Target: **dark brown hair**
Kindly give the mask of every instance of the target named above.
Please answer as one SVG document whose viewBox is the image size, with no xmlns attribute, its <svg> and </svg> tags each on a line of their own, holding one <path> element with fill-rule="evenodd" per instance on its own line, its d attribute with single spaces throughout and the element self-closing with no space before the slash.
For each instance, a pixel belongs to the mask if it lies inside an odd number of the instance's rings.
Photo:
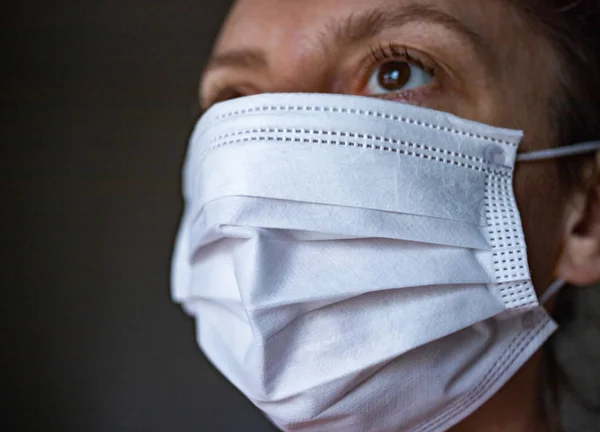
<svg viewBox="0 0 600 432">
<path fill-rule="evenodd" d="M 564 146 L 586 141 L 600 139 L 600 0 L 512 0 L 516 5 L 527 14 L 534 26 L 545 35 L 555 50 L 561 63 L 559 76 L 561 91 L 553 100 L 550 107 L 557 145 Z M 565 178 L 574 185 L 581 185 L 582 164 L 586 157 L 566 159 L 563 163 Z"/>
</svg>

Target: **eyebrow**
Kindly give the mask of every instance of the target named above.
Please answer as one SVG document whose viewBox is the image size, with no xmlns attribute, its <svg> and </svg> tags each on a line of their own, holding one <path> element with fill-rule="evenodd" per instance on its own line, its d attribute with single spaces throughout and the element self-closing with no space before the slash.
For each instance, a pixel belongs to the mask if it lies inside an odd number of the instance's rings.
<svg viewBox="0 0 600 432">
<path fill-rule="evenodd" d="M 265 54 L 263 51 L 250 49 L 246 50 L 235 50 L 216 55 L 211 57 L 205 69 L 206 72 L 213 69 L 224 68 L 256 69 L 265 69 L 268 65 L 267 59 Z"/>
<path fill-rule="evenodd" d="M 395 10 L 383 8 L 378 8 L 356 14 L 351 15 L 345 19 L 331 22 L 322 36 L 326 38 L 333 34 L 338 44 L 349 44 L 358 43 L 375 36 L 386 30 L 403 26 L 415 22 L 428 23 L 440 25 L 452 31 L 475 45 L 481 45 L 484 37 L 451 15 L 441 10 L 431 6 L 413 3 L 408 5 L 404 5 Z"/>
<path fill-rule="evenodd" d="M 478 33 L 451 15 L 431 6 L 412 3 L 414 4 L 404 5 L 396 10 L 391 10 L 387 8 L 377 8 L 351 15 L 341 20 L 337 19 L 329 23 L 319 35 L 319 39 L 323 46 L 328 46 L 332 39 L 336 44 L 344 46 L 358 43 L 378 35 L 387 29 L 401 27 L 412 22 L 430 23 L 440 25 L 454 32 L 473 45 L 479 50 L 483 45 L 483 37 Z M 222 68 L 252 69 L 257 70 L 268 68 L 268 61 L 266 53 L 260 49 L 240 49 L 217 54 L 211 57 L 204 72 Z"/>
</svg>

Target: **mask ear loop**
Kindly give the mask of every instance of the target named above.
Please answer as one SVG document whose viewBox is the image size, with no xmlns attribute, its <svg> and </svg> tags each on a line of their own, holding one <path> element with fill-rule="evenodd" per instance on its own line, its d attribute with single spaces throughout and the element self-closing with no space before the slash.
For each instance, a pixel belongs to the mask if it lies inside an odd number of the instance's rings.
<svg viewBox="0 0 600 432">
<path fill-rule="evenodd" d="M 553 297 L 566 286 L 567 282 L 561 279 L 557 279 L 556 281 L 551 284 L 540 298 L 539 301 L 543 305 L 548 303 L 549 300 Z"/>
<path fill-rule="evenodd" d="M 591 141 L 569 146 L 549 149 L 520 154 L 517 155 L 516 162 L 524 162 L 546 160 L 590 153 L 600 150 L 600 141 Z M 560 428 L 560 422 L 556 413 L 559 411 L 559 406 L 555 395 L 548 386 L 544 386 L 545 388 L 543 395 L 548 422 L 552 430 L 558 431 Z M 556 279 L 539 298 L 539 304 L 545 305 L 568 284 L 564 279 Z M 544 361 L 545 376 L 549 376 L 548 370 L 550 366 Z M 579 397 L 580 393 L 573 393 L 577 399 L 587 402 L 587 399 Z M 571 384 L 566 387 L 570 389 L 576 389 Z M 587 406 L 586 403 L 581 405 Z"/>
<path fill-rule="evenodd" d="M 560 158 L 565 157 L 590 153 L 600 150 L 600 141 L 590 141 L 573 145 L 519 154 L 517 156 L 517 162 L 523 162 L 536 161 Z M 545 304 L 566 285 L 566 280 L 558 279 L 549 286 L 545 293 L 541 296 L 540 301 L 541 304 Z"/>
<path fill-rule="evenodd" d="M 545 160 L 590 153 L 600 150 L 600 141 L 590 141 L 563 147 L 560 147 L 526 153 L 524 153 L 517 155 L 517 162 L 523 162 Z"/>
</svg>

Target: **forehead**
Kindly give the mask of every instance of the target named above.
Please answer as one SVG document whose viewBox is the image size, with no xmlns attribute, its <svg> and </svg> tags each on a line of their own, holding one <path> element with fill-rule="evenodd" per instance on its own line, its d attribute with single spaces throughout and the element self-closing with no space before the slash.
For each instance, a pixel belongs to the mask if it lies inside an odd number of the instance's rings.
<svg viewBox="0 0 600 432">
<path fill-rule="evenodd" d="M 482 27 L 489 33 L 500 31 L 508 24 L 506 18 L 507 1 L 503 0 L 238 0 L 234 5 L 218 39 L 216 49 L 239 48 L 239 44 L 244 45 L 266 44 L 263 48 L 268 51 L 269 47 L 276 45 L 280 46 L 290 42 L 296 47 L 300 41 L 310 43 L 335 22 L 348 19 L 355 15 L 373 10 L 393 12 L 411 8 L 425 8 L 442 12 L 474 28 Z"/>
</svg>

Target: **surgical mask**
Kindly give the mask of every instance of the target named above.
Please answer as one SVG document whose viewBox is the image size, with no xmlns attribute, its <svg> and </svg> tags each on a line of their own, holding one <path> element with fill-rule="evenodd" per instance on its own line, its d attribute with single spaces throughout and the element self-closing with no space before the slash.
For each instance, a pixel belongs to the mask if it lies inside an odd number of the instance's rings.
<svg viewBox="0 0 600 432">
<path fill-rule="evenodd" d="M 458 423 L 496 393 L 554 332 L 556 325 L 540 304 L 531 281 L 522 226 L 513 190 L 513 172 L 522 133 L 467 121 L 444 113 L 377 99 L 339 95 L 297 94 L 264 94 L 217 104 L 202 117 L 193 134 L 184 170 L 185 210 L 173 260 L 173 298 L 197 319 L 197 341 L 210 361 L 282 430 L 342 432 L 443 431 Z M 524 155 L 520 160 L 536 160 L 598 149 L 597 143 Z"/>
</svg>

